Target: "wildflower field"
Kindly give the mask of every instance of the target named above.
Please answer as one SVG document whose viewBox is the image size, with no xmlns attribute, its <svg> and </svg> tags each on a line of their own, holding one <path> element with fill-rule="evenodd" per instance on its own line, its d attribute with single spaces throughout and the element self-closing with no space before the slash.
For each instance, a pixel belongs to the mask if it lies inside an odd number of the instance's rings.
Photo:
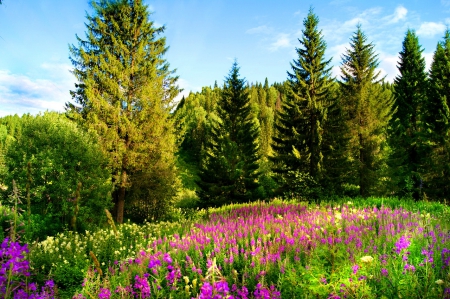
<svg viewBox="0 0 450 299">
<path fill-rule="evenodd" d="M 351 202 L 314 204 L 279 201 L 227 206 L 200 212 L 192 219 L 185 219 L 178 222 L 138 225 L 130 223 L 83 234 L 69 232 L 27 245 L 5 239 L 1 246 L 0 292 L 15 298 L 247 298 L 450 298 L 450 218 L 449 207 L 435 203 L 409 203 L 387 199 L 370 199 Z"/>
</svg>

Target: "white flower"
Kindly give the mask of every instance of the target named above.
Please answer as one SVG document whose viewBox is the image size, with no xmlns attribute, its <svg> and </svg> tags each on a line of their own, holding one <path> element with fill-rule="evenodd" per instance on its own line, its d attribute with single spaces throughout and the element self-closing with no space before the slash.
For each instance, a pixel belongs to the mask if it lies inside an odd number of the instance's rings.
<svg viewBox="0 0 450 299">
<path fill-rule="evenodd" d="M 365 256 L 361 258 L 361 261 L 364 263 L 371 263 L 373 261 L 373 257 L 369 256 Z"/>
<path fill-rule="evenodd" d="M 441 279 L 438 280 L 434 282 L 437 283 L 435 284 L 441 285 L 445 282 Z"/>
</svg>

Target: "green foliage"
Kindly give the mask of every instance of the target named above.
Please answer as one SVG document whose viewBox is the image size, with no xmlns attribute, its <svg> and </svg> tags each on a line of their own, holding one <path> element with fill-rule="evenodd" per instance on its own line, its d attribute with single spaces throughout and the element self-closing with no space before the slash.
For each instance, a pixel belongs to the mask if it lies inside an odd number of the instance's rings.
<svg viewBox="0 0 450 299">
<path fill-rule="evenodd" d="M 78 288 L 80 290 L 83 279 L 92 263 L 89 252 L 93 251 L 99 262 L 104 273 L 108 273 L 108 267 L 113 266 L 114 262 L 123 261 L 138 255 L 140 251 L 146 249 L 153 241 L 168 235 L 177 234 L 185 234 L 191 227 L 191 223 L 180 218 L 178 223 L 163 222 L 159 223 L 145 223 L 141 225 L 126 223 L 117 227 L 117 236 L 112 228 L 97 228 L 92 231 L 86 231 L 83 235 L 76 232 L 64 232 L 31 244 L 29 256 L 30 264 L 33 269 L 34 278 L 39 282 L 44 282 L 49 275 L 57 282 L 62 298 L 70 298 Z"/>
<path fill-rule="evenodd" d="M 198 193 L 203 206 L 217 206 L 229 203 L 233 201 L 242 202 L 257 199 L 256 191 L 258 187 L 257 179 L 259 166 L 258 142 L 259 127 L 255 123 L 254 117 L 251 113 L 251 109 L 244 79 L 239 79 L 239 69 L 235 61 L 229 75 L 226 79 L 224 88 L 221 94 L 221 99 L 217 106 L 218 120 L 213 122 L 208 141 L 205 145 L 204 158 L 201 166 L 199 185 L 200 189 Z"/>
<path fill-rule="evenodd" d="M 283 194 L 285 198 L 290 198 L 300 200 L 313 201 L 317 201 L 322 196 L 324 192 L 322 188 L 316 180 L 312 176 L 307 173 L 303 173 L 299 171 L 288 171 L 286 175 L 286 181 L 289 182 L 289 187 L 288 191 Z"/>
<path fill-rule="evenodd" d="M 331 78 L 331 60 L 325 60 L 326 43 L 318 26 L 319 19 L 311 9 L 304 21 L 304 27 L 300 41 L 301 47 L 296 49 L 299 58 L 291 63 L 292 73 L 288 73 L 288 91 L 286 100 L 283 104 L 283 109 L 279 112 L 277 121 L 275 125 L 276 133 L 273 137 L 274 142 L 272 146 L 275 152 L 273 160 L 275 172 L 279 173 L 283 182 L 283 189 L 298 192 L 297 182 L 290 182 L 290 178 L 298 181 L 299 176 L 311 178 L 316 184 L 326 177 L 327 167 L 324 162 L 324 152 L 328 151 L 331 157 L 335 147 L 336 139 L 333 135 L 337 133 L 337 127 L 344 123 L 339 120 L 339 113 L 329 113 L 329 109 L 338 111 L 339 107 L 333 82 Z M 292 175 L 288 171 L 294 171 L 297 175 Z"/>
<path fill-rule="evenodd" d="M 80 206 L 78 214 L 78 222 L 81 228 L 91 227 L 97 225 L 103 221 L 103 217 L 98 215 L 98 211 L 111 206 L 111 178 L 106 165 L 106 159 L 101 153 L 96 137 L 82 130 L 64 116 L 56 113 L 47 113 L 34 117 L 27 117 L 22 119 L 22 135 L 7 148 L 5 160 L 8 172 L 3 181 L 8 187 L 4 194 L 11 193 L 12 181 L 16 181 L 19 191 L 24 195 L 28 181 L 27 174 L 27 164 L 31 163 L 31 180 L 30 193 L 32 218 L 31 222 L 35 221 L 30 230 L 33 234 L 33 238 L 54 234 L 64 228 L 69 228 L 74 209 L 73 201 L 78 183 L 82 183 Z"/>
<path fill-rule="evenodd" d="M 382 84 L 378 78 L 380 74 L 376 69 L 379 63 L 372 43 L 367 43 L 367 38 L 359 26 L 350 41 L 350 47 L 343 56 L 342 66 L 341 99 L 350 132 L 350 149 L 349 158 L 353 164 L 351 168 L 352 176 L 351 184 L 359 185 L 360 195 L 365 196 L 379 192 L 377 184 L 382 184 L 382 170 L 385 163 L 387 154 L 385 150 L 387 127 L 394 111 L 393 107 L 394 101 L 389 87 Z"/>
<path fill-rule="evenodd" d="M 426 103 L 427 89 L 427 77 L 425 60 L 422 55 L 423 50 L 419 44 L 419 40 L 414 31 L 408 30 L 403 43 L 403 49 L 400 53 L 400 61 L 398 67 L 400 74 L 395 80 L 394 90 L 395 104 L 396 109 L 392 118 L 391 123 L 392 130 L 389 141 L 392 148 L 392 153 L 390 158 L 391 178 L 394 184 L 394 192 L 400 196 L 411 196 L 417 199 L 421 196 L 422 190 L 422 180 L 424 169 L 422 168 L 423 158 L 425 154 L 423 137 L 425 128 L 423 120 L 423 111 Z"/>
<path fill-rule="evenodd" d="M 424 142 L 426 143 L 425 148 L 425 191 L 432 199 L 448 199 L 449 191 L 448 178 L 450 174 L 450 121 L 450 83 L 448 79 L 450 76 L 450 30 L 446 30 L 444 40 L 438 43 L 433 59 L 429 75 L 428 94 L 428 98 L 424 109 L 425 113 L 424 117 L 426 128 Z"/>
<path fill-rule="evenodd" d="M 169 64 L 162 58 L 168 49 L 165 44 L 165 38 L 160 36 L 164 31 L 165 27 L 155 27 L 153 22 L 149 20 L 148 7 L 140 1 L 121 0 L 117 1 L 102 1 L 92 3 L 96 14 L 87 16 L 87 31 L 85 40 L 78 37 L 78 46 L 70 46 L 71 58 L 74 68 L 73 72 L 79 83 L 71 93 L 75 103 L 67 103 L 68 114 L 99 135 L 103 151 L 108 156 L 115 189 L 114 195 L 116 216 L 119 223 L 123 221 L 124 209 L 128 208 L 128 214 L 140 209 L 139 219 L 154 216 L 163 216 L 166 206 L 171 204 L 178 187 L 175 164 L 176 141 L 175 130 L 175 118 L 170 117 L 174 97 L 178 94 L 177 79 L 173 71 L 169 70 Z M 154 210 L 153 215 L 144 214 Z M 127 197 L 127 207 L 124 206 Z"/>
</svg>

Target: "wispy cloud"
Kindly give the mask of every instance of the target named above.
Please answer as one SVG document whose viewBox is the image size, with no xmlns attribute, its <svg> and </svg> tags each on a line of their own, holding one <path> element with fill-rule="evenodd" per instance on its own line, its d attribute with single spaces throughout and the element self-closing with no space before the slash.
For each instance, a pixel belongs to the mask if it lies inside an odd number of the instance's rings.
<svg viewBox="0 0 450 299">
<path fill-rule="evenodd" d="M 387 21 L 382 19 L 380 15 L 382 11 L 382 7 L 374 7 L 365 10 L 356 14 L 351 18 L 345 21 L 341 21 L 336 19 L 332 20 L 328 20 L 323 26 L 323 33 L 326 39 L 334 43 L 340 43 L 345 40 L 346 42 L 350 35 L 355 31 L 358 24 L 362 25 L 365 30 L 372 27 L 374 22 L 384 23 Z"/>
<path fill-rule="evenodd" d="M 273 29 L 265 25 L 260 26 L 256 27 L 247 30 L 246 33 L 249 34 L 268 34 L 272 32 L 273 30 Z"/>
<path fill-rule="evenodd" d="M 395 77 L 399 75 L 399 72 L 397 67 L 399 59 L 398 55 L 392 55 L 384 52 L 380 52 L 378 57 L 380 62 L 379 67 L 380 72 L 382 77 L 385 77 L 386 80 L 392 82 L 395 78 Z"/>
<path fill-rule="evenodd" d="M 184 95 L 185 99 L 190 93 L 191 92 L 196 92 L 201 90 L 201 87 L 195 87 L 190 84 L 186 79 L 180 78 L 178 80 L 178 84 L 179 88 L 184 89 L 175 97 L 174 102 L 177 103 L 181 100 Z"/>
<path fill-rule="evenodd" d="M 445 33 L 444 32 L 446 28 L 446 25 L 442 23 L 430 22 L 425 22 L 420 25 L 420 26 L 416 33 L 420 36 L 423 37 L 433 37 L 439 34 Z"/>
<path fill-rule="evenodd" d="M 404 6 L 401 5 L 397 7 L 393 15 L 390 15 L 385 18 L 387 18 L 387 22 L 391 24 L 392 23 L 396 23 L 402 20 L 405 20 L 407 15 L 408 11 Z"/>
<path fill-rule="evenodd" d="M 64 104 L 71 99 L 69 91 L 72 87 L 75 80 L 69 72 L 70 66 L 62 64 L 47 64 L 41 66 L 41 72 L 49 74 L 46 79 L 38 78 L 34 78 L 30 76 L 22 74 L 14 74 L 7 70 L 0 70 L 0 116 L 11 114 L 36 113 L 47 110 L 60 111 L 64 110 Z"/>
<path fill-rule="evenodd" d="M 276 40 L 272 43 L 271 44 L 269 48 L 270 51 L 276 51 L 280 49 L 281 48 L 285 48 L 292 47 L 290 37 L 290 35 L 285 33 L 279 33 L 276 38 Z"/>
<path fill-rule="evenodd" d="M 441 0 L 441 4 L 445 6 L 450 6 L 450 0 Z"/>
</svg>

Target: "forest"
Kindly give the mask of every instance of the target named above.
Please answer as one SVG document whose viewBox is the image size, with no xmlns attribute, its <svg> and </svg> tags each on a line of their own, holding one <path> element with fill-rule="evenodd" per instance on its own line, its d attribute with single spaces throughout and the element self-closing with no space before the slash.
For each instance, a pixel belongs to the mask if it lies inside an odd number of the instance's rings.
<svg viewBox="0 0 450 299">
<path fill-rule="evenodd" d="M 64 113 L 48 112 L 0 117 L 0 239 L 0 294 L 5 298 L 381 298 L 450 298 L 450 218 L 448 177 L 450 173 L 450 32 L 448 28 L 435 50 L 431 67 L 427 70 L 420 41 L 413 28 L 407 31 L 399 48 L 398 75 L 392 83 L 381 76 L 375 47 L 361 25 L 357 25 L 343 56 L 332 58 L 340 61 L 341 76 L 333 78 L 331 60 L 326 58 L 327 44 L 313 7 L 304 20 L 294 59 L 287 68 L 285 82 L 248 82 L 240 71 L 238 56 L 223 80 L 175 101 L 179 93 L 178 76 L 164 57 L 168 49 L 163 27 L 156 26 L 142 0 L 93 1 L 94 13 L 86 16 L 86 35 L 69 48 L 75 83 Z"/>
</svg>

